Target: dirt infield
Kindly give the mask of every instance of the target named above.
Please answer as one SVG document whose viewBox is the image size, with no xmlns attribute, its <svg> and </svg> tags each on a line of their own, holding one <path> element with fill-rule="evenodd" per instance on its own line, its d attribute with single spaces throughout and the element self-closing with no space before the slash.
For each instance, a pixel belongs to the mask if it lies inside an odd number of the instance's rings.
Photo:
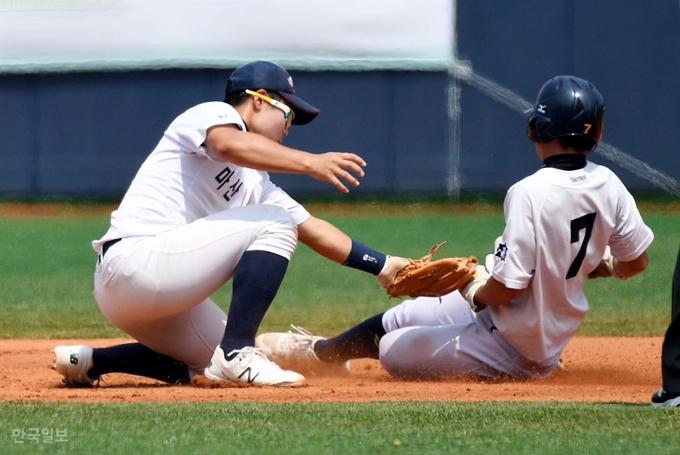
<svg viewBox="0 0 680 455">
<path fill-rule="evenodd" d="M 307 386 L 295 389 L 249 387 L 204 387 L 168 385 L 123 374 L 111 374 L 104 377 L 107 384 L 99 388 L 79 389 L 66 389 L 62 383 L 61 376 L 51 369 L 53 359 L 51 349 L 58 344 L 87 343 L 97 348 L 131 340 L 0 340 L 0 352 L 3 362 L 0 385 L 0 400 L 110 402 L 141 401 L 246 401 L 303 402 L 424 400 L 433 401 L 571 401 L 594 402 L 649 402 L 650 396 L 661 384 L 660 367 L 661 337 L 636 338 L 594 337 L 576 337 L 567 347 L 564 354 L 565 371 L 558 371 L 550 378 L 545 380 L 492 382 L 463 379 L 434 382 L 401 382 L 390 377 L 375 360 L 353 360 L 350 376 L 343 378 L 309 377 Z"/>
</svg>

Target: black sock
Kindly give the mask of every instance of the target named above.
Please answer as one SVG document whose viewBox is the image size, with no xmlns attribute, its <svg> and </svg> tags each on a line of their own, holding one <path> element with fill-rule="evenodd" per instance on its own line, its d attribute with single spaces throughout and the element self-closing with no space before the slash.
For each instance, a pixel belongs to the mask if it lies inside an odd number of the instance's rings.
<svg viewBox="0 0 680 455">
<path fill-rule="evenodd" d="M 179 383 L 186 384 L 190 383 L 189 369 L 186 364 L 154 351 L 142 344 L 134 342 L 105 348 L 93 348 L 93 367 L 87 373 L 88 377 L 95 378 L 107 373 L 124 373 L 156 379 L 168 383 Z"/>
<path fill-rule="evenodd" d="M 334 337 L 324 340 L 319 341 L 314 345 L 314 350 L 318 358 L 323 361 L 332 362 L 342 362 L 353 359 L 360 358 L 366 358 L 379 359 L 379 341 L 386 333 L 382 323 L 383 312 L 364 321 L 350 329 Z"/>
<path fill-rule="evenodd" d="M 254 340 L 260 325 L 273 300 L 286 273 L 288 262 L 287 258 L 265 251 L 247 251 L 242 257 L 235 270 L 233 281 L 233 292 L 224 335 L 220 345 L 228 361 L 235 356 L 228 356 L 231 351 L 248 346 L 254 346 Z"/>
</svg>

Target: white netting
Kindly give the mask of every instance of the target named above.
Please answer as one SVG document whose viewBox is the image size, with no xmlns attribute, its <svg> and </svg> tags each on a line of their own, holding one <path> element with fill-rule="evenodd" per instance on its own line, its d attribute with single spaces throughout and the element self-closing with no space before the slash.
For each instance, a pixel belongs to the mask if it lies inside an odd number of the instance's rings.
<svg viewBox="0 0 680 455">
<path fill-rule="evenodd" d="M 460 61 L 452 63 L 449 67 L 449 73 L 452 79 L 449 85 L 449 101 L 448 110 L 450 127 L 449 132 L 450 149 L 449 158 L 448 196 L 456 199 L 460 196 L 461 181 L 458 169 L 460 157 L 460 118 L 461 114 L 460 97 L 460 82 L 468 84 L 495 101 L 522 115 L 526 115 L 525 111 L 531 108 L 532 104 L 517 94 L 503 87 L 491 80 L 475 73 L 470 63 Z M 597 156 L 601 156 L 629 171 L 659 188 L 676 196 L 680 196 L 680 183 L 671 177 L 609 144 L 602 142 L 597 149 Z"/>
</svg>

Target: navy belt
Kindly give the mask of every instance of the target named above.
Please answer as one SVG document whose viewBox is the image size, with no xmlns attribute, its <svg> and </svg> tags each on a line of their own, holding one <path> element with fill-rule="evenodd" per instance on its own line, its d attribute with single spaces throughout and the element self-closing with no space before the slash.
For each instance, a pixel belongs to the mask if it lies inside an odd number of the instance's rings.
<svg viewBox="0 0 680 455">
<path fill-rule="evenodd" d="M 102 245 L 102 252 L 101 256 L 103 257 L 106 253 L 110 247 L 111 247 L 122 240 L 123 239 L 119 238 L 117 239 L 109 240 Z"/>
</svg>

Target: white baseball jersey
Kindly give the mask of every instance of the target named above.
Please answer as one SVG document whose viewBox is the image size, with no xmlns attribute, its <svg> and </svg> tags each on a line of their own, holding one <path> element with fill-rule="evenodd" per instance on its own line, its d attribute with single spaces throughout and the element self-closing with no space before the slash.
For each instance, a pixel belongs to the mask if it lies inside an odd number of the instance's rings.
<svg viewBox="0 0 680 455">
<path fill-rule="evenodd" d="M 233 124 L 246 131 L 246 125 L 233 107 L 223 102 L 207 102 L 191 108 L 177 117 L 168 128 L 157 146 L 142 165 L 117 210 L 113 212 L 110 228 L 103 238 L 93 242 L 93 248 L 100 253 L 104 241 L 123 238 L 98 258 L 94 278 L 94 296 L 102 312 L 114 325 L 153 350 L 183 362 L 196 371 L 205 368 L 223 337 L 227 315 L 210 297 L 230 280 L 244 253 L 249 250 L 267 251 L 290 260 L 297 246 L 297 226 L 311 217 L 304 208 L 271 182 L 268 173 L 217 160 L 203 144 L 210 126 Z"/>
<path fill-rule="evenodd" d="M 203 144 L 209 128 L 216 125 L 233 124 L 246 131 L 245 123 L 233 107 L 223 102 L 205 102 L 189 109 L 174 120 L 155 149 L 142 165 L 118 208 L 112 215 L 111 227 L 102 239 L 93 242 L 93 248 L 99 252 L 102 243 L 112 239 L 154 235 L 228 209 L 256 204 L 273 204 L 288 209 L 297 226 L 310 217 L 309 213 L 286 193 L 271 182 L 268 173 L 217 160 Z"/>
<path fill-rule="evenodd" d="M 647 249 L 654 237 L 651 229 L 644 224 L 633 198 L 618 177 L 607 168 L 588 162 L 584 169 L 568 171 L 547 167 L 513 185 L 507 193 L 504 206 L 506 224 L 501 243 L 496 252 L 492 277 L 509 288 L 526 290 L 519 298 L 506 305 L 490 307 L 494 325 L 506 339 L 526 357 L 536 362 L 544 362 L 559 355 L 577 330 L 589 308 L 583 291 L 584 279 L 599 263 L 608 244 L 611 248 L 613 256 L 624 261 L 634 260 Z"/>
<path fill-rule="evenodd" d="M 492 276 L 509 288 L 526 290 L 508 305 L 488 307 L 479 313 L 472 313 L 466 300 L 456 291 L 439 299 L 421 298 L 405 302 L 384 312 L 382 322 L 387 334 L 380 339 L 380 362 L 391 375 L 405 379 L 422 379 L 463 376 L 541 378 L 549 376 L 557 365 L 562 351 L 580 325 L 588 309 L 588 302 L 583 292 L 584 279 L 599 263 L 608 244 L 615 257 L 628 262 L 640 256 L 653 241 L 653 233 L 643 222 L 633 198 L 616 175 L 603 166 L 587 163 L 584 169 L 567 171 L 549 167 L 542 169 L 514 185 L 507 193 L 504 206 L 506 226 L 494 256 Z"/>
</svg>

